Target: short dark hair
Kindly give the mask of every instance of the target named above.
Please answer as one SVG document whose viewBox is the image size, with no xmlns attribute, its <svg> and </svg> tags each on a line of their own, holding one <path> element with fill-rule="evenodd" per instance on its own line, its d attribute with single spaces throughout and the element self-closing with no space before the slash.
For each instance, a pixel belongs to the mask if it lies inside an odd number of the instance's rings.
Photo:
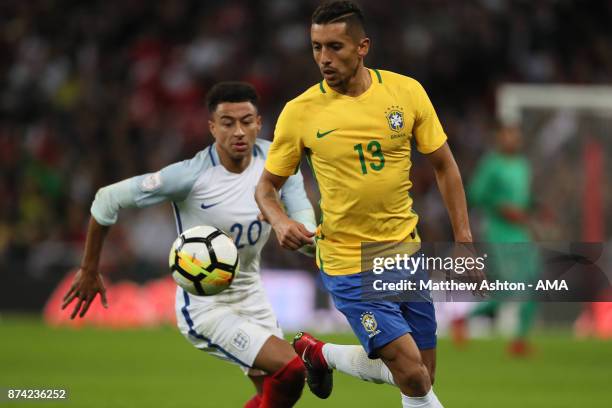
<svg viewBox="0 0 612 408">
<path fill-rule="evenodd" d="M 256 108 L 259 97 L 254 87 L 250 84 L 245 82 L 231 81 L 227 81 L 223 82 L 220 82 L 214 85 L 207 94 L 206 101 L 209 113 L 215 112 L 218 105 L 225 102 L 251 102 Z"/>
<path fill-rule="evenodd" d="M 312 24 L 327 24 L 343 22 L 347 24 L 347 31 L 351 31 L 351 29 L 358 29 L 358 33 L 361 35 L 365 35 L 365 19 L 362 11 L 358 5 L 351 1 L 339 1 L 328 1 L 318 6 L 312 16 Z"/>
</svg>

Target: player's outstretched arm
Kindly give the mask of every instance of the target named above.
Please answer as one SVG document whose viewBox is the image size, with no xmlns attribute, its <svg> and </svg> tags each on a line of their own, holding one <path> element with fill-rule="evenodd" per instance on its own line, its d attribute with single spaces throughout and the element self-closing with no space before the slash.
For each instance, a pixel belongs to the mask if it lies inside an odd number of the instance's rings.
<svg viewBox="0 0 612 408">
<path fill-rule="evenodd" d="M 274 230 L 279 243 L 283 248 L 287 249 L 296 250 L 305 245 L 313 243 L 312 237 L 315 235 L 306 229 L 303 224 L 289 218 L 283 209 L 279 197 L 278 192 L 288 178 L 275 175 L 264 169 L 255 191 L 255 198 L 265 220 L 270 223 Z"/>
<path fill-rule="evenodd" d="M 172 164 L 155 173 L 150 173 L 129 178 L 99 189 L 97 193 L 91 208 L 91 216 L 88 229 L 83 260 L 72 285 L 65 297 L 62 306 L 62 310 L 76 299 L 78 299 L 71 315 L 72 320 L 78 315 L 83 317 L 99 292 L 103 305 L 107 308 L 107 303 L 103 281 L 98 271 L 98 265 L 105 237 L 110 226 L 117 222 L 120 209 L 127 208 L 141 208 L 167 201 L 183 201 L 188 195 L 194 183 L 205 164 L 201 154 L 192 159 Z"/>
<path fill-rule="evenodd" d="M 98 267 L 103 244 L 109 228 L 98 223 L 93 216 L 90 217 L 83 259 L 80 267 L 69 290 L 66 294 L 63 300 L 62 309 L 64 309 L 76 299 L 76 303 L 70 318 L 73 319 L 78 315 L 82 318 L 87 312 L 96 295 L 100 294 L 102 305 L 107 308 L 106 290 L 101 276 L 98 271 Z"/>
</svg>

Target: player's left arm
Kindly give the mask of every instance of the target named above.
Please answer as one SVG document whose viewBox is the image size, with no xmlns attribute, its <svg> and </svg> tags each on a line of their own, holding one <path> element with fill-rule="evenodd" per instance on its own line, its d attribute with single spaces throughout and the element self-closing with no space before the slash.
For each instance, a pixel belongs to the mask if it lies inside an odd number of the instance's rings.
<svg viewBox="0 0 612 408">
<path fill-rule="evenodd" d="M 436 150 L 426 155 L 433 167 L 436 178 L 437 184 L 441 193 L 451 221 L 455 242 L 472 242 L 472 236 L 469 221 L 465 194 L 462 179 L 457 164 L 447 143 L 446 142 Z"/>
<path fill-rule="evenodd" d="M 428 154 L 427 157 L 433 166 L 438 186 L 442 196 L 450 218 L 453 230 L 455 242 L 459 244 L 455 247 L 455 256 L 462 257 L 471 257 L 475 256 L 475 250 L 472 244 L 472 236 L 468 216 L 466 200 L 462 179 L 458 167 L 450 149 L 448 143 L 444 142 L 444 144 L 436 150 Z M 480 282 L 486 279 L 486 277 L 483 270 L 474 268 L 467 271 L 463 278 L 476 283 L 480 286 Z M 484 296 L 486 292 L 480 289 L 475 289 L 472 294 Z"/>
<path fill-rule="evenodd" d="M 437 184 L 448 212 L 453 230 L 454 240 L 460 245 L 456 245 L 455 252 L 457 256 L 475 256 L 475 251 L 472 245 L 473 240 L 469 222 L 465 192 L 461 176 L 456 162 L 446 140 L 448 140 L 443 130 L 432 103 L 422 86 L 418 83 L 413 88 L 412 96 L 416 106 L 415 113 L 415 121 L 413 132 L 418 150 L 425 155 L 433 166 Z M 483 271 L 478 269 L 468 270 L 465 277 L 470 280 L 478 283 L 486 278 Z M 479 289 L 475 293 L 483 294 Z"/>
<path fill-rule="evenodd" d="M 464 189 L 460 173 L 451 151 L 447 143 L 447 137 L 438 118 L 432 103 L 425 90 L 420 83 L 413 81 L 410 88 L 410 96 L 415 107 L 415 122 L 412 129 L 418 151 L 426 155 L 434 168 L 436 179 L 451 221 L 455 242 L 472 242 L 472 236 L 468 219 L 467 207 Z"/>
</svg>

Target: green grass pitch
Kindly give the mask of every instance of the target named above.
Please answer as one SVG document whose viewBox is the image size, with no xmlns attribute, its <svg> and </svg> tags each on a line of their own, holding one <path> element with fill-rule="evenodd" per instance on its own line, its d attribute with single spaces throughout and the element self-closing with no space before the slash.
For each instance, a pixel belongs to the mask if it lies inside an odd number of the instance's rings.
<svg viewBox="0 0 612 408">
<path fill-rule="evenodd" d="M 0 388 L 67 388 L 69 393 L 68 401 L 52 402 L 10 403 L 0 397 L 0 406 L 71 407 L 182 407 L 240 407 L 253 393 L 252 386 L 239 369 L 195 349 L 172 327 L 127 331 L 55 329 L 46 327 L 36 319 L 11 317 L 0 320 Z M 446 408 L 561 407 L 612 407 L 612 343 L 593 340 L 578 341 L 562 333 L 538 333 L 533 339 L 538 352 L 530 358 L 522 360 L 512 359 L 505 354 L 505 340 L 475 340 L 462 350 L 457 350 L 445 339 L 440 340 L 436 392 Z M 391 386 L 366 383 L 336 372 L 334 393 L 327 401 L 318 400 L 306 389 L 297 407 L 377 407 L 400 407 L 399 391 Z M 325 340 L 346 343 L 356 343 L 351 334 L 321 336 Z"/>
</svg>

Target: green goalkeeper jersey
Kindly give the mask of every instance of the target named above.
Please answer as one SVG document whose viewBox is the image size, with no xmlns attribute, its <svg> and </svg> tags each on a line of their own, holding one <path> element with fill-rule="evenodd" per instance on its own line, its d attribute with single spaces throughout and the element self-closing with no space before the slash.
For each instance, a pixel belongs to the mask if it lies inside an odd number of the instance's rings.
<svg viewBox="0 0 612 408">
<path fill-rule="evenodd" d="M 468 188 L 468 198 L 472 206 L 479 208 L 484 212 L 484 220 L 483 239 L 489 242 L 531 242 L 530 232 L 525 226 L 510 222 L 504 218 L 499 209 L 505 205 L 509 205 L 523 210 L 527 209 L 531 202 L 531 170 L 527 159 L 521 155 L 504 155 L 497 152 L 493 152 L 486 155 L 478 165 Z"/>
</svg>

